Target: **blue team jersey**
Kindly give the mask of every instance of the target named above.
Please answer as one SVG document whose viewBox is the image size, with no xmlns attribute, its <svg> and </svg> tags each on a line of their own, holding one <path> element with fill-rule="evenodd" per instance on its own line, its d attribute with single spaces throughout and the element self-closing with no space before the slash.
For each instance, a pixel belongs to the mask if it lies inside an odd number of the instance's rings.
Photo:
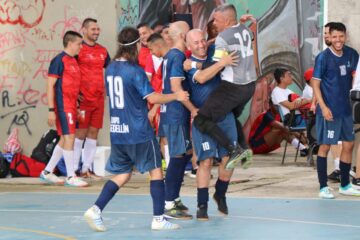
<svg viewBox="0 0 360 240">
<path fill-rule="evenodd" d="M 112 144 L 134 144 L 143 143 L 152 140 L 154 136 L 154 132 L 150 125 L 148 118 L 148 111 L 146 97 L 150 94 L 154 92 L 144 71 L 140 66 L 124 61 L 113 61 L 107 68 L 105 74 L 105 82 L 107 94 L 109 97 L 110 121 L 110 135 Z"/>
<path fill-rule="evenodd" d="M 187 84 L 185 80 L 185 73 L 183 69 L 183 63 L 186 58 L 184 53 L 178 49 L 172 48 L 163 58 L 163 66 L 162 71 L 163 85 L 163 93 L 168 94 L 173 93 L 171 89 L 171 82 L 173 78 L 183 78 L 182 85 L 184 90 L 188 90 Z M 175 125 L 183 125 L 189 123 L 190 114 L 188 110 L 184 106 L 181 102 L 177 101 L 172 101 L 172 102 L 161 105 L 160 114 L 160 124 Z"/>
<path fill-rule="evenodd" d="M 313 77 L 314 78 L 321 81 L 320 86 L 322 96 L 327 107 L 329 107 L 334 118 L 343 117 L 351 115 L 351 106 L 349 96 L 349 92 L 352 87 L 352 75 L 356 69 L 359 56 L 355 50 L 345 45 L 342 56 L 335 55 L 329 47 L 323 51 L 316 57 L 315 62 Z M 317 109 L 317 114 L 321 114 L 321 110 L 318 104 Z"/>
<path fill-rule="evenodd" d="M 219 74 L 218 74 L 203 84 L 197 83 L 195 79 L 194 78 L 195 75 L 198 70 L 194 68 L 193 68 L 186 73 L 187 79 L 189 83 L 190 89 L 190 98 L 192 103 L 198 108 L 202 107 L 202 106 L 205 102 L 210 94 L 219 84 L 221 80 L 221 78 Z M 211 63 L 212 59 L 212 55 L 207 55 L 209 56 L 205 59 L 199 59 L 193 56 L 189 57 L 192 61 L 204 63 L 210 61 Z"/>
</svg>

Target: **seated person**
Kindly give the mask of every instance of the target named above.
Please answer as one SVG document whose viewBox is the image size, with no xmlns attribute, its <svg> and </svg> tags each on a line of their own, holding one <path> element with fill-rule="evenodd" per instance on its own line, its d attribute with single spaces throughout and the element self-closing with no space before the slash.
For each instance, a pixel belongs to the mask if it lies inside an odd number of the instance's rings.
<svg viewBox="0 0 360 240">
<path fill-rule="evenodd" d="M 279 148 L 282 141 L 285 140 L 292 144 L 296 149 L 299 145 L 300 151 L 300 156 L 307 156 L 307 148 L 301 143 L 299 144 L 299 139 L 294 135 L 297 133 L 290 133 L 286 127 L 280 122 L 280 117 L 276 109 L 271 100 L 269 102 L 269 109 L 258 116 L 252 125 L 249 135 L 249 144 L 254 154 L 263 154 L 271 152 Z"/>
</svg>

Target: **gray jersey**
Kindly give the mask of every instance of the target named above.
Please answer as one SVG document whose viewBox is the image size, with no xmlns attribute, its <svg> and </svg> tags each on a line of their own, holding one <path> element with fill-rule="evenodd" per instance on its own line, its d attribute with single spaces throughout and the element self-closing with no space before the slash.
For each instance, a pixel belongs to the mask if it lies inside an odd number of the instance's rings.
<svg viewBox="0 0 360 240">
<path fill-rule="evenodd" d="M 221 79 L 235 84 L 244 85 L 254 81 L 257 79 L 254 60 L 254 54 L 252 46 L 252 40 L 253 36 L 251 31 L 245 25 L 241 24 L 236 25 L 226 29 L 220 33 L 217 37 L 215 42 L 215 46 L 216 50 L 225 50 L 229 53 L 236 50 L 239 56 L 237 66 L 228 66 L 222 71 L 221 75 Z"/>
</svg>

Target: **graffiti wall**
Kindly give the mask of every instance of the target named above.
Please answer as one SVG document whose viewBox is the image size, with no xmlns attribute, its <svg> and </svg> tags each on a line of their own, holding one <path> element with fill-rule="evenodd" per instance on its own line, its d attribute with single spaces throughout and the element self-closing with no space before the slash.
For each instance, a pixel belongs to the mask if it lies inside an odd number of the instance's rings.
<svg viewBox="0 0 360 240">
<path fill-rule="evenodd" d="M 2 146 L 13 128 L 20 128 L 20 140 L 26 153 L 30 153 L 39 140 L 42 134 L 48 129 L 47 122 L 47 107 L 46 86 L 47 70 L 51 59 L 62 50 L 62 37 L 67 30 L 80 31 L 82 20 L 87 17 L 97 18 L 102 29 L 102 34 L 98 40 L 108 48 L 110 52 L 114 52 L 116 46 L 114 42 L 116 35 L 116 12 L 108 9 L 115 9 L 115 1 L 106 1 L 102 4 L 98 1 L 70 1 L 32 0 L 24 1 L 9 0 L 0 2 L 0 129 L 0 146 Z M 103 143 L 107 143 L 107 136 L 101 137 Z"/>
</svg>

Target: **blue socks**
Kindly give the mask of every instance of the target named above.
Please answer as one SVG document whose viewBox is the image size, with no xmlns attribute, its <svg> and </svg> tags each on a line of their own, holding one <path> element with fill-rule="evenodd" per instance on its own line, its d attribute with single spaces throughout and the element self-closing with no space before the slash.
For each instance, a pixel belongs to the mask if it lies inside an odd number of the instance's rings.
<svg viewBox="0 0 360 240">
<path fill-rule="evenodd" d="M 168 201 L 173 201 L 180 196 L 179 195 L 179 194 L 184 174 L 184 169 L 186 165 L 186 162 L 184 157 L 171 157 L 170 160 L 166 173 L 165 180 L 165 200 Z"/>
<path fill-rule="evenodd" d="M 223 181 L 218 178 L 215 186 L 216 192 L 215 191 L 216 196 L 221 197 L 225 197 L 225 195 L 227 191 L 229 183 L 229 181 Z"/>
<path fill-rule="evenodd" d="M 113 182 L 113 181 L 110 180 L 106 182 L 98 198 L 95 203 L 96 207 L 97 205 L 101 211 L 103 210 L 108 203 L 113 197 L 119 189 L 118 185 Z"/>
<path fill-rule="evenodd" d="M 324 188 L 322 187 L 327 187 L 327 158 L 325 157 L 318 156 L 317 159 L 317 166 L 318 178 L 320 185 L 320 189 Z"/>
<path fill-rule="evenodd" d="M 159 216 L 163 215 L 164 211 L 165 199 L 165 188 L 164 181 L 162 180 L 153 180 L 151 181 L 150 182 L 150 191 L 153 203 L 153 215 L 155 216 Z"/>
<path fill-rule="evenodd" d="M 341 187 L 345 187 L 350 183 L 349 178 L 349 172 L 351 168 L 351 163 L 346 163 L 340 160 L 340 164 L 341 178 Z"/>
<path fill-rule="evenodd" d="M 209 189 L 207 188 L 197 188 L 197 197 L 198 207 L 202 205 L 206 205 L 207 206 L 209 198 Z"/>
</svg>

